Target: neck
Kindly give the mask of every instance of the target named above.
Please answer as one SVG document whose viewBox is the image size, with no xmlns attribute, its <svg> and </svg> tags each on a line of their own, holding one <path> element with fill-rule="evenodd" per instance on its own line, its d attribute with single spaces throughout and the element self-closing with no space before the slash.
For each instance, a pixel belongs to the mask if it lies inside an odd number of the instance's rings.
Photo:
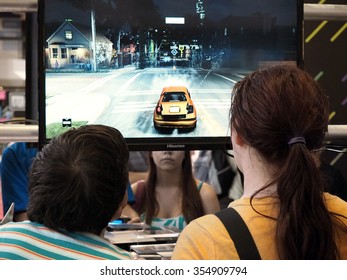
<svg viewBox="0 0 347 280">
<path fill-rule="evenodd" d="M 156 185 L 158 187 L 178 187 L 180 184 L 182 175 L 180 171 L 174 172 L 176 171 L 167 171 L 157 170 Z"/>
<path fill-rule="evenodd" d="M 253 155 L 249 155 L 243 163 L 244 187 L 244 193 L 242 197 L 250 197 L 257 192 L 256 198 L 257 197 L 276 196 L 276 186 L 272 185 L 261 191 L 257 193 L 260 190 L 272 180 L 274 172 L 274 168 L 268 164 L 262 162 L 258 156 Z"/>
<path fill-rule="evenodd" d="M 264 178 L 263 176 L 257 177 L 252 174 L 251 179 L 247 180 L 245 179 L 244 184 L 244 192 L 242 196 L 244 198 L 249 198 L 255 194 L 256 193 L 258 193 L 254 196 L 258 198 L 262 197 L 277 196 L 276 192 L 276 188 L 274 185 L 270 185 L 270 186 L 262 190 L 261 189 L 270 182 L 269 179 Z M 246 174 L 245 177 L 246 178 Z"/>
</svg>

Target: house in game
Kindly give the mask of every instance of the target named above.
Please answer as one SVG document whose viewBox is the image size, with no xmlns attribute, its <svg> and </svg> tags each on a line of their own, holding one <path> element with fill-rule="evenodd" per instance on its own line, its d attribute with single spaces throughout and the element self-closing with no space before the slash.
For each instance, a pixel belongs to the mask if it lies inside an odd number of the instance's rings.
<svg viewBox="0 0 347 280">
<path fill-rule="evenodd" d="M 94 44 L 96 51 L 95 53 L 96 67 L 108 67 L 111 63 L 113 51 L 113 43 L 102 34 L 96 32 L 95 39 L 93 41 L 92 30 L 91 26 L 82 26 L 70 20 L 66 20 L 48 37 L 47 41 L 46 57 L 47 61 L 46 66 L 47 69 L 65 69 L 88 70 L 92 70 L 94 64 L 93 57 Z"/>
</svg>

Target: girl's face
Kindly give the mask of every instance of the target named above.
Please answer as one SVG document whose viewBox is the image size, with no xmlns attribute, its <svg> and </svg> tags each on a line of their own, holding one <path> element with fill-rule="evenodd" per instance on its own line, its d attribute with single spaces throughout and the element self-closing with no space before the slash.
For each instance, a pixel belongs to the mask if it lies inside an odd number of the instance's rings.
<svg viewBox="0 0 347 280">
<path fill-rule="evenodd" d="M 182 163 L 185 157 L 185 152 L 183 151 L 153 151 L 151 154 L 152 157 L 157 169 L 168 171 L 171 171 L 179 168 L 180 170 L 182 167 Z"/>
</svg>

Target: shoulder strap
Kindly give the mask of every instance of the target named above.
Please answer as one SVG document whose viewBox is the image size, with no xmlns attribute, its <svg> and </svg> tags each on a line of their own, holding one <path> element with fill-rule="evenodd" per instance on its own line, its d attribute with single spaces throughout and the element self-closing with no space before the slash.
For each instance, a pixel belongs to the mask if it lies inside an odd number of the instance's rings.
<svg viewBox="0 0 347 280">
<path fill-rule="evenodd" d="M 258 251 L 255 243 L 249 231 L 247 226 L 241 217 L 235 209 L 231 208 L 226 208 L 214 214 L 221 220 L 228 232 L 235 245 L 237 251 L 241 260 L 260 260 L 261 258 Z"/>
</svg>

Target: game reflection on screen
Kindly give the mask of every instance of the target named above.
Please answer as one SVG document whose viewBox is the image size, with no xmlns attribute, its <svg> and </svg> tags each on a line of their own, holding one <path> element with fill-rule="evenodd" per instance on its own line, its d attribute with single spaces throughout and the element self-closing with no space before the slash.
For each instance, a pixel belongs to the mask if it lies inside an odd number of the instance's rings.
<svg viewBox="0 0 347 280">
<path fill-rule="evenodd" d="M 229 133 L 229 114 L 232 86 L 250 72 L 262 66 L 280 63 L 297 63 L 298 51 L 297 0 L 158 0 L 117 0 L 109 1 L 97 0 L 85 1 L 71 0 L 67 1 L 44 0 L 45 94 L 46 139 L 50 139 L 70 127 L 88 124 L 103 124 L 117 127 L 126 138 L 181 137 L 185 139 L 192 137 L 226 137 Z"/>
</svg>

